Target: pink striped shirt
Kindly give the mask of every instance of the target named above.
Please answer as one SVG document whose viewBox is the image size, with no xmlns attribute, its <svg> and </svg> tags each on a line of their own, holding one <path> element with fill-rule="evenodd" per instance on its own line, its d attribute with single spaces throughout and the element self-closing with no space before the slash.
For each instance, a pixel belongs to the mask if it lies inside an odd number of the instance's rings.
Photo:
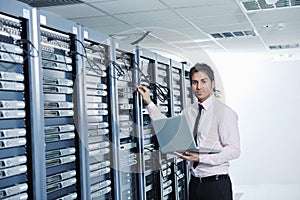
<svg viewBox="0 0 300 200">
<path fill-rule="evenodd" d="M 190 165 L 191 175 L 198 177 L 203 177 L 221 174 L 228 174 L 229 161 L 238 158 L 240 154 L 240 141 L 238 123 L 238 116 L 233 110 L 219 100 L 215 99 L 214 94 L 207 99 L 207 100 L 202 103 L 203 107 L 197 133 L 197 143 L 202 147 L 217 149 L 221 150 L 221 152 L 216 154 L 200 154 L 200 161 L 197 167 L 194 169 L 192 164 Z M 193 129 L 198 111 L 198 102 L 196 102 L 183 109 L 181 114 L 185 115 L 192 131 Z M 150 103 L 147 107 L 150 117 L 154 120 L 167 117 L 161 113 L 159 109 L 154 103 Z"/>
</svg>

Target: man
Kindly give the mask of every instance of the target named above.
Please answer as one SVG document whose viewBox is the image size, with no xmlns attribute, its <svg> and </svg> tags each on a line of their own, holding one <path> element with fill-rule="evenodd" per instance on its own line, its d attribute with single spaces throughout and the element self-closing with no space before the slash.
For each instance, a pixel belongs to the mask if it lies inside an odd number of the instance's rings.
<svg viewBox="0 0 300 200">
<path fill-rule="evenodd" d="M 191 161 L 190 172 L 191 170 L 191 179 L 189 185 L 189 200 L 233 200 L 231 179 L 228 174 L 229 161 L 238 158 L 240 154 L 240 147 L 238 121 L 237 114 L 231 109 L 220 101 L 215 98 L 213 93 L 215 85 L 214 72 L 208 65 L 199 63 L 190 69 L 190 81 L 193 92 L 198 101 L 189 106 L 182 111 L 182 114 L 186 116 L 188 122 L 195 134 L 195 142 L 202 147 L 212 148 L 221 150 L 221 152 L 216 154 L 200 154 L 188 151 L 183 153 L 173 152 L 178 156 L 188 161 Z M 154 120 L 165 117 L 159 110 L 151 100 L 149 91 L 146 87 L 140 86 L 137 89 L 142 96 L 147 106 L 150 116 Z"/>
</svg>

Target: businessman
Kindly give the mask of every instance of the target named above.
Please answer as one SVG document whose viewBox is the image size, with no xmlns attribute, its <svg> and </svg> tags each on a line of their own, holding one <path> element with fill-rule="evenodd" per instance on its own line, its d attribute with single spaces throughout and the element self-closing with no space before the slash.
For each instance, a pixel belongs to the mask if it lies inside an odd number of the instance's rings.
<svg viewBox="0 0 300 200">
<path fill-rule="evenodd" d="M 173 152 L 178 156 L 190 162 L 190 166 L 191 178 L 189 184 L 189 200 L 233 200 L 232 189 L 232 185 L 229 174 L 229 161 L 240 157 L 240 141 L 238 123 L 238 116 L 232 109 L 215 98 L 213 93 L 215 85 L 214 73 L 210 66 L 198 63 L 190 69 L 190 83 L 194 94 L 197 98 L 198 102 L 193 103 L 184 109 L 181 114 L 185 115 L 193 132 L 195 141 L 198 146 L 217 149 L 222 151 L 216 154 L 200 154 L 188 151 L 183 153 Z M 140 86 L 136 89 L 142 96 L 143 100 L 147 105 L 147 109 L 152 120 L 160 119 L 165 117 L 160 111 L 158 107 L 151 100 L 149 91 L 145 86 Z"/>
</svg>

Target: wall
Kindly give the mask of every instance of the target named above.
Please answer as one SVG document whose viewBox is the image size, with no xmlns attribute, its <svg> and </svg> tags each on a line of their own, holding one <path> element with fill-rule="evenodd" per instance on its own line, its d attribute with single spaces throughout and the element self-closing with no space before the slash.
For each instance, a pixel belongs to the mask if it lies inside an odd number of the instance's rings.
<svg viewBox="0 0 300 200">
<path fill-rule="evenodd" d="M 300 159 L 298 154 L 300 151 L 300 133 L 299 129 L 300 117 L 300 61 L 289 61 L 275 62 L 268 58 L 264 59 L 249 55 L 237 55 L 228 54 L 224 55 L 215 55 L 212 58 L 221 76 L 225 92 L 225 102 L 230 106 L 238 113 L 241 139 L 242 153 L 239 159 L 231 162 L 231 173 L 234 184 L 239 185 L 272 184 L 300 184 Z"/>
</svg>

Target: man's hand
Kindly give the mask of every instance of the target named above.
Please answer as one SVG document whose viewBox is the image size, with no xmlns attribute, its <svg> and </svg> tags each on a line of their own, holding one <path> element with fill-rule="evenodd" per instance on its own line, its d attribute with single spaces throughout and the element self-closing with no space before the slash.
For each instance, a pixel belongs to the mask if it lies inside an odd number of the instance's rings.
<svg viewBox="0 0 300 200">
<path fill-rule="evenodd" d="M 152 101 L 150 97 L 150 92 L 148 88 L 144 86 L 138 86 L 136 89 L 142 96 L 143 99 L 148 106 Z"/>
<path fill-rule="evenodd" d="M 200 158 L 198 153 L 187 151 L 183 153 L 175 152 L 173 153 L 175 154 L 181 158 L 187 160 L 187 161 L 200 162 Z"/>
</svg>

